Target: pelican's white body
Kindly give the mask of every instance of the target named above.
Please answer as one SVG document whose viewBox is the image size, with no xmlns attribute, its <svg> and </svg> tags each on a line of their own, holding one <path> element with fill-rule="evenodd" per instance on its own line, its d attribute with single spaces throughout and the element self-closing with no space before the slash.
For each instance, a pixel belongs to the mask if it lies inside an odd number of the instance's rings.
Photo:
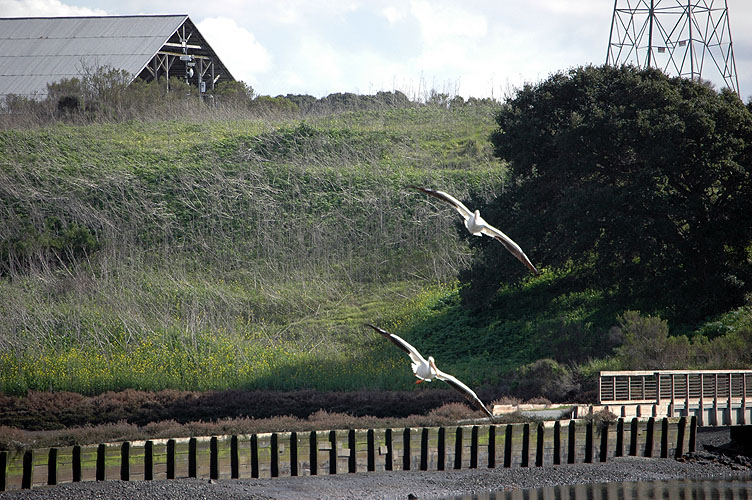
<svg viewBox="0 0 752 500">
<path fill-rule="evenodd" d="M 412 370 L 417 378 L 423 381 L 431 382 L 436 376 L 440 372 L 436 369 L 433 356 L 429 356 L 428 360 L 424 359 L 416 350 L 415 352 L 419 358 L 417 361 L 410 352 L 409 355 L 413 361 L 411 364 Z"/>
<path fill-rule="evenodd" d="M 470 211 L 462 202 L 445 192 L 414 186 L 410 186 L 412 187 L 451 204 L 460 214 L 464 220 L 465 226 L 472 235 L 479 236 L 485 235 L 495 239 L 502 243 L 507 249 L 511 253 L 530 270 L 534 274 L 538 276 L 539 272 L 522 250 L 510 237 L 497 228 L 487 223 L 481 216 L 478 210 Z"/>
<path fill-rule="evenodd" d="M 456 390 L 463 394 L 470 402 L 483 411 L 493 420 L 493 414 L 485 406 L 473 390 L 455 377 L 438 369 L 432 356 L 427 359 L 414 347 L 409 343 L 400 337 L 378 327 L 369 324 L 368 326 L 387 338 L 405 352 L 407 353 L 411 360 L 411 365 L 414 375 L 419 379 L 418 383 L 424 381 L 431 382 L 434 378 L 446 382 Z"/>
<path fill-rule="evenodd" d="M 470 216 L 465 219 L 465 225 L 470 233 L 476 236 L 482 236 L 483 234 L 482 230 L 488 226 L 488 225 L 484 219 L 480 215 L 479 210 L 475 210 Z"/>
</svg>

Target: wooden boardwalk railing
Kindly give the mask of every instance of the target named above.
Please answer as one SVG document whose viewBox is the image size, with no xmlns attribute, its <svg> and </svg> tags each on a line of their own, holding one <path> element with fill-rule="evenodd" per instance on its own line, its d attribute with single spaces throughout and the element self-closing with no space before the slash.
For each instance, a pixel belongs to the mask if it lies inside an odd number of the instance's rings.
<svg viewBox="0 0 752 500">
<path fill-rule="evenodd" d="M 599 401 L 601 405 L 615 406 L 636 405 L 655 405 L 654 416 L 698 416 L 700 426 L 752 425 L 752 370 L 661 370 L 659 371 L 604 371 L 599 374 Z"/>
<path fill-rule="evenodd" d="M 283 476 L 319 475 L 391 470 L 434 470 L 506 467 L 528 467 L 558 464 L 603 461 L 615 456 L 678 457 L 689 451 L 694 451 L 696 419 L 674 418 L 620 420 L 610 425 L 595 426 L 592 421 L 579 420 L 497 425 L 266 433 L 249 435 L 179 438 L 16 451 L 0 451 L 0 491 L 69 482 L 116 480 L 154 480 L 194 477 L 217 479 L 234 478 L 269 478 Z"/>
</svg>

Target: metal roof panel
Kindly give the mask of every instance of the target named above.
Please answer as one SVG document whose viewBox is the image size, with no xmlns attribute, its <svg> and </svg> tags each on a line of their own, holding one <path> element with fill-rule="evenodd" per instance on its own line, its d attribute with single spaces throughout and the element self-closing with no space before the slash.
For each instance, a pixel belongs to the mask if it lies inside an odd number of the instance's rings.
<svg viewBox="0 0 752 500">
<path fill-rule="evenodd" d="M 186 14 L 157 16 L 68 17 L 58 18 L 0 18 L 0 94 L 46 95 L 46 84 L 65 78 L 79 77 L 83 63 L 93 66 L 109 66 L 127 71 L 135 76 L 161 48 L 170 36 L 189 18 Z"/>
</svg>

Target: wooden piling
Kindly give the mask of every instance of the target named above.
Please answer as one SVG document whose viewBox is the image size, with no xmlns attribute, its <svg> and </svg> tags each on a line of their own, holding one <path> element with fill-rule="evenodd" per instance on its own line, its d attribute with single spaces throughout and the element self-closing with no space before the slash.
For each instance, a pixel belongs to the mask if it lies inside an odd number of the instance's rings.
<svg viewBox="0 0 752 500">
<path fill-rule="evenodd" d="M 554 424 L 554 448 L 553 465 L 561 465 L 561 422 L 557 420 Z"/>
<path fill-rule="evenodd" d="M 58 449 L 54 447 L 49 450 L 48 454 L 47 471 L 47 485 L 56 485 L 58 480 L 57 478 L 58 468 Z"/>
<path fill-rule="evenodd" d="M 463 445 L 462 447 L 463 439 L 463 431 L 462 427 L 458 426 L 455 432 L 455 448 L 453 469 L 461 469 L 462 463 L 462 455 Z"/>
<path fill-rule="evenodd" d="M 218 440 L 216 436 L 212 436 L 210 439 L 210 479 L 219 479 L 219 461 Z"/>
<path fill-rule="evenodd" d="M 681 417 L 677 425 L 677 445 L 675 451 L 675 458 L 679 458 L 683 455 L 685 435 L 685 431 L 687 418 L 685 417 Z"/>
<path fill-rule="evenodd" d="M 316 431 L 311 431 L 309 435 L 309 452 L 310 474 L 313 475 L 317 475 L 318 471 L 318 449 L 317 436 Z"/>
<path fill-rule="evenodd" d="M 513 428 L 512 424 L 508 424 L 505 429 L 504 454 L 504 467 L 507 468 L 511 467 L 512 456 L 513 434 Z"/>
<path fill-rule="evenodd" d="M 624 419 L 620 417 L 617 421 L 617 429 L 616 446 L 614 452 L 614 457 L 622 457 L 624 452 Z"/>
<path fill-rule="evenodd" d="M 120 479 L 123 481 L 130 481 L 130 442 L 124 442 L 121 446 L 121 456 Z"/>
<path fill-rule="evenodd" d="M 655 421 L 654 417 L 650 417 L 647 422 L 647 427 L 645 443 L 644 456 L 647 457 L 652 457 L 653 455 L 654 437 Z"/>
<path fill-rule="evenodd" d="M 599 460 L 601 462 L 606 462 L 608 455 L 608 447 L 609 427 L 609 423 L 605 421 L 601 425 L 600 431 L 601 433 L 600 439 Z"/>
<path fill-rule="evenodd" d="M 629 456 L 637 456 L 638 440 L 638 427 L 639 421 L 635 416 L 631 421 L 630 428 L 630 447 Z"/>
<path fill-rule="evenodd" d="M 367 432 L 367 471 L 371 472 L 375 471 L 375 459 L 376 455 L 375 438 L 375 433 L 373 429 L 369 429 Z"/>
<path fill-rule="evenodd" d="M 5 491 L 7 487 L 8 465 L 9 460 L 8 459 L 8 451 L 0 451 L 0 491 Z"/>
<path fill-rule="evenodd" d="M 30 489 L 33 484 L 33 450 L 26 450 L 23 455 L 23 466 L 21 488 L 24 489 Z"/>
<path fill-rule="evenodd" d="M 661 422 L 661 441 L 660 458 L 668 458 L 668 451 L 669 445 L 668 441 L 669 435 L 668 418 L 664 417 Z"/>
<path fill-rule="evenodd" d="M 176 475 L 175 473 L 176 463 L 176 443 L 175 439 L 168 439 L 166 446 L 166 479 L 175 479 Z"/>
<path fill-rule="evenodd" d="M 543 423 L 539 423 L 537 428 L 536 443 L 536 451 L 535 466 L 539 467 L 543 466 L 544 460 L 544 449 L 545 429 Z"/>
<path fill-rule="evenodd" d="M 437 470 L 503 466 L 508 467 L 538 467 L 554 464 L 603 461 L 627 453 L 643 456 L 680 457 L 695 445 L 697 418 L 661 418 L 659 427 L 654 418 L 644 421 L 633 419 L 629 429 L 621 417 L 614 426 L 604 422 L 598 430 L 592 422 L 570 420 L 567 434 L 562 434 L 562 422 L 508 424 L 501 433 L 498 426 L 490 425 L 388 429 L 338 430 L 300 433 L 292 432 L 254 434 L 245 439 L 234 436 L 145 441 L 134 446 L 130 443 L 76 446 L 61 452 L 58 448 L 36 450 L 11 458 L 9 452 L 0 452 L 0 489 L 34 486 L 34 474 L 39 475 L 38 482 L 53 485 L 68 481 L 108 480 L 117 477 L 118 466 L 121 480 L 131 480 L 131 465 L 135 464 L 139 480 L 142 460 L 145 480 L 184 477 L 185 469 L 178 473 L 177 453 L 184 457 L 187 443 L 188 477 L 231 478 L 249 477 L 258 478 L 387 470 Z"/>
<path fill-rule="evenodd" d="M 154 479 L 153 441 L 147 440 L 144 445 L 144 480 L 150 481 Z"/>
<path fill-rule="evenodd" d="M 488 432 L 488 457 L 487 468 L 496 468 L 496 425 L 489 425 Z"/>
<path fill-rule="evenodd" d="M 72 450 L 72 482 L 80 482 L 82 478 L 81 452 L 81 445 L 75 445 Z"/>
<path fill-rule="evenodd" d="M 188 464 L 188 478 L 197 478 L 198 460 L 197 445 L 197 441 L 195 437 L 189 438 Z"/>
<path fill-rule="evenodd" d="M 297 432 L 290 432 L 290 475 L 294 477 L 299 475 L 299 471 L 298 464 L 299 466 L 298 449 L 298 437 Z"/>
<path fill-rule="evenodd" d="M 440 427 L 438 431 L 438 442 L 437 446 L 438 450 L 437 457 L 437 470 L 445 471 L 446 463 L 446 430 L 444 427 Z"/>
</svg>

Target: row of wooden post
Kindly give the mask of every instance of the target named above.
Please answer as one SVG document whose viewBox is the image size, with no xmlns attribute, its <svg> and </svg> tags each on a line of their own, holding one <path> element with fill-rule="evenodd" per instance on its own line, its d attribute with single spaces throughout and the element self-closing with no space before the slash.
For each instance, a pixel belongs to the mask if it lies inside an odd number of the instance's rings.
<svg viewBox="0 0 752 500">
<path fill-rule="evenodd" d="M 366 431 L 367 448 L 366 463 L 359 466 L 356 455 L 356 430 L 347 431 L 347 446 L 349 453 L 346 472 L 376 471 L 376 453 L 385 454 L 384 470 L 392 470 L 395 463 L 393 441 L 402 433 L 402 470 L 412 469 L 412 432 L 420 432 L 420 449 L 419 470 L 429 470 L 429 452 L 436 452 L 435 468 L 440 470 L 461 468 L 467 458 L 463 456 L 463 432 L 470 430 L 469 468 L 479 468 L 479 427 L 456 427 L 452 460 L 447 460 L 447 428 L 438 428 L 438 440 L 435 450 L 429 450 L 429 429 L 385 429 L 385 447 L 376 447 L 373 429 Z M 638 419 L 634 417 L 629 424 L 629 443 L 624 443 L 625 421 L 621 418 L 615 423 L 616 437 L 613 450 L 609 449 L 609 425 L 606 421 L 596 428 L 592 421 L 586 424 L 584 457 L 578 458 L 588 464 L 596 461 L 605 462 L 609 456 L 638 455 L 641 448 L 644 456 L 651 457 L 653 452 L 656 421 L 650 418 L 645 429 L 645 443 L 638 447 Z M 490 468 L 512 466 L 512 440 L 513 423 L 505 426 L 487 425 L 487 463 L 480 465 Z M 317 442 L 320 436 L 315 430 L 309 433 L 309 474 L 316 475 L 319 470 L 319 451 L 329 449 L 329 475 L 346 471 L 338 468 L 337 431 L 328 431 L 328 443 L 320 448 Z M 291 432 L 289 442 L 281 443 L 279 434 L 273 432 L 270 437 L 270 457 L 269 472 L 272 478 L 280 475 L 280 446 L 288 445 L 290 458 L 289 471 L 290 476 L 299 476 L 298 433 Z M 577 456 L 576 421 L 570 421 L 566 430 L 558 420 L 553 426 L 552 465 L 560 465 L 563 459 L 562 432 L 567 432 L 566 463 L 575 463 Z M 543 423 L 538 423 L 535 442 L 531 444 L 531 424 L 523 424 L 519 466 L 529 467 L 530 445 L 535 445 L 535 467 L 544 465 L 546 429 Z M 695 448 L 696 417 L 689 418 L 675 419 L 676 437 L 673 456 L 678 457 Z M 209 477 L 216 480 L 220 477 L 218 437 L 211 437 L 209 445 Z M 130 453 L 131 443 L 123 442 L 120 446 L 120 480 L 131 481 Z M 145 480 L 154 480 L 154 461 L 153 440 L 144 443 L 143 476 Z M 241 442 L 238 436 L 230 436 L 230 478 L 239 478 L 239 453 Z M 47 464 L 47 485 L 58 484 L 58 448 L 49 448 Z M 196 438 L 189 438 L 187 477 L 198 477 L 198 447 Z M 22 489 L 33 487 L 33 453 L 28 449 L 23 455 Z M 250 438 L 250 474 L 254 478 L 259 478 L 259 435 L 253 434 Z M 166 443 L 166 479 L 175 479 L 176 440 L 170 438 Z M 100 481 L 113 478 L 105 478 L 107 445 L 99 444 L 96 455 L 95 480 Z M 660 457 L 668 458 L 670 449 L 669 436 L 669 419 L 660 419 Z M 82 481 L 81 445 L 72 448 L 72 482 Z M 5 491 L 9 456 L 6 450 L 0 453 L 0 491 Z M 501 428 L 505 431 L 503 463 L 496 464 L 496 435 Z M 598 456 L 594 457 L 594 442 L 599 437 Z M 685 436 L 689 429 L 688 447 L 684 448 Z"/>
</svg>

